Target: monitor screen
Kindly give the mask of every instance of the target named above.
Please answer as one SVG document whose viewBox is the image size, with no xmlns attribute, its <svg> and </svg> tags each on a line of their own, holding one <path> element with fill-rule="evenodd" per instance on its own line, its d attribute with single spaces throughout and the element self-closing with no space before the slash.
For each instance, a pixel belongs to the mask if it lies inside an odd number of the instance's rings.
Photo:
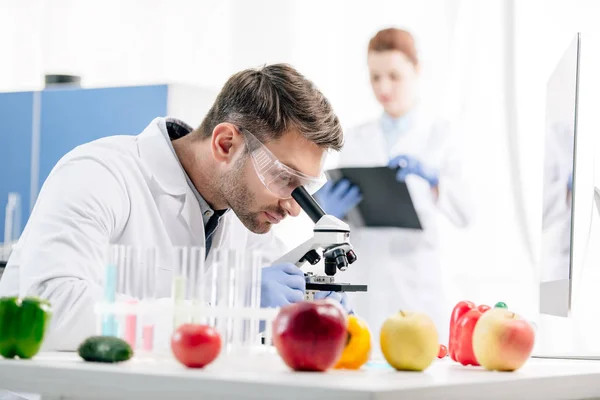
<svg viewBox="0 0 600 400">
<path fill-rule="evenodd" d="M 541 258 L 541 282 L 550 282 L 570 279 L 572 275 L 572 235 L 574 158 L 576 143 L 578 75 L 579 69 L 579 35 L 577 35 L 560 59 L 549 79 L 547 85 L 543 180 L 543 196 Z"/>
</svg>

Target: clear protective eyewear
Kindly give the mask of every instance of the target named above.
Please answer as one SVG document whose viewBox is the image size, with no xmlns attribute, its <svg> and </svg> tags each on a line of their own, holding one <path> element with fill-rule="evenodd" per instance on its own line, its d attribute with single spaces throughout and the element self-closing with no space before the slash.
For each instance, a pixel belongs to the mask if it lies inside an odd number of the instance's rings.
<svg viewBox="0 0 600 400">
<path fill-rule="evenodd" d="M 317 177 L 307 175 L 288 166 L 280 162 L 274 154 L 259 140 L 249 130 L 239 127 L 237 127 L 244 138 L 249 152 L 251 156 L 254 167 L 259 178 L 266 188 L 283 200 L 290 198 L 293 191 L 300 186 L 303 186 L 311 195 L 317 192 L 325 183 L 327 179 L 324 173 Z"/>
</svg>

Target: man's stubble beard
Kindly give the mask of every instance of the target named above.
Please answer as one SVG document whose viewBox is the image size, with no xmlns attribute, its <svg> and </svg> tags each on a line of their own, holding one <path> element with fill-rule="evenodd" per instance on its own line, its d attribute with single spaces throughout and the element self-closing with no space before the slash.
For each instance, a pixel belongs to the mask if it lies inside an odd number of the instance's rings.
<svg viewBox="0 0 600 400">
<path fill-rule="evenodd" d="M 249 160 L 247 155 L 243 155 L 236 163 L 232 171 L 226 174 L 221 181 L 216 183 L 220 185 L 223 196 L 232 210 L 248 230 L 254 233 L 261 234 L 267 233 L 271 229 L 271 224 L 267 222 L 261 222 L 259 218 L 263 211 L 251 211 L 251 207 L 255 204 L 255 197 L 250 191 L 244 176 L 244 172 L 246 164 Z"/>
</svg>

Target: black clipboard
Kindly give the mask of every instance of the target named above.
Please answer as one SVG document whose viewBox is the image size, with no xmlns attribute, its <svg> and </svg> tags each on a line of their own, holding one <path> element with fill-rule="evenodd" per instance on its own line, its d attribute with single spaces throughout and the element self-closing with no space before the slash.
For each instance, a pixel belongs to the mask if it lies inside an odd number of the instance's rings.
<svg viewBox="0 0 600 400">
<path fill-rule="evenodd" d="M 392 227 L 419 230 L 423 229 L 406 183 L 396 181 L 397 170 L 386 167 L 352 167 L 333 169 L 326 172 L 333 183 L 345 178 L 359 187 L 363 197 L 362 201 L 352 210 L 348 213 L 347 222 L 354 226 L 377 227 Z"/>
</svg>

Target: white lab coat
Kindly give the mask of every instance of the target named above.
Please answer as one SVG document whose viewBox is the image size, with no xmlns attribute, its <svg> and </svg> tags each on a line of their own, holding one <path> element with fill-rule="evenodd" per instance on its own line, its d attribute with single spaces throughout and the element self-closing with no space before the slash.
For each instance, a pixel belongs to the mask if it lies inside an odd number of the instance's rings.
<svg viewBox="0 0 600 400">
<path fill-rule="evenodd" d="M 424 231 L 416 231 L 394 228 L 352 228 L 350 238 L 352 244 L 355 248 L 358 260 L 344 272 L 344 279 L 356 283 L 367 283 L 368 293 L 351 293 L 349 297 L 355 312 L 366 320 L 377 341 L 381 326 L 388 316 L 402 309 L 427 313 L 436 322 L 441 344 L 446 342 L 449 320 L 444 311 L 447 307 L 442 280 L 443 260 L 440 260 L 437 221 L 440 214 L 444 214 L 457 226 L 466 226 L 468 219 L 468 195 L 461 179 L 461 166 L 460 145 L 444 124 L 437 121 L 420 106 L 416 113 L 408 131 L 400 136 L 391 149 L 387 149 L 380 119 L 368 122 L 346 133 L 344 147 L 335 164 L 340 167 L 363 166 L 385 166 L 392 157 L 404 154 L 413 156 L 427 165 L 440 170 L 439 198 L 436 202 L 428 182 L 410 174 L 406 181 Z"/>
<path fill-rule="evenodd" d="M 156 118 L 138 136 L 118 136 L 103 138 L 75 148 L 58 162 L 43 186 L 23 234 L 15 246 L 0 284 L 0 296 L 13 295 L 36 295 L 50 300 L 54 310 L 52 324 L 45 343 L 46 349 L 73 350 L 88 336 L 97 333 L 94 303 L 102 298 L 102 280 L 104 276 L 105 255 L 109 244 L 122 244 L 140 247 L 156 246 L 160 265 L 157 287 L 158 297 L 170 297 L 172 271 L 174 263 L 174 246 L 204 246 L 205 241 L 203 221 L 199 204 L 187 183 L 183 170 L 170 149 L 161 129 L 166 129 L 165 118 Z M 207 269 L 211 268 L 215 248 L 258 249 L 264 252 L 266 263 L 278 256 L 281 248 L 272 234 L 256 235 L 247 230 L 233 212 L 227 212 L 214 235 L 212 247 L 206 262 Z"/>
</svg>

